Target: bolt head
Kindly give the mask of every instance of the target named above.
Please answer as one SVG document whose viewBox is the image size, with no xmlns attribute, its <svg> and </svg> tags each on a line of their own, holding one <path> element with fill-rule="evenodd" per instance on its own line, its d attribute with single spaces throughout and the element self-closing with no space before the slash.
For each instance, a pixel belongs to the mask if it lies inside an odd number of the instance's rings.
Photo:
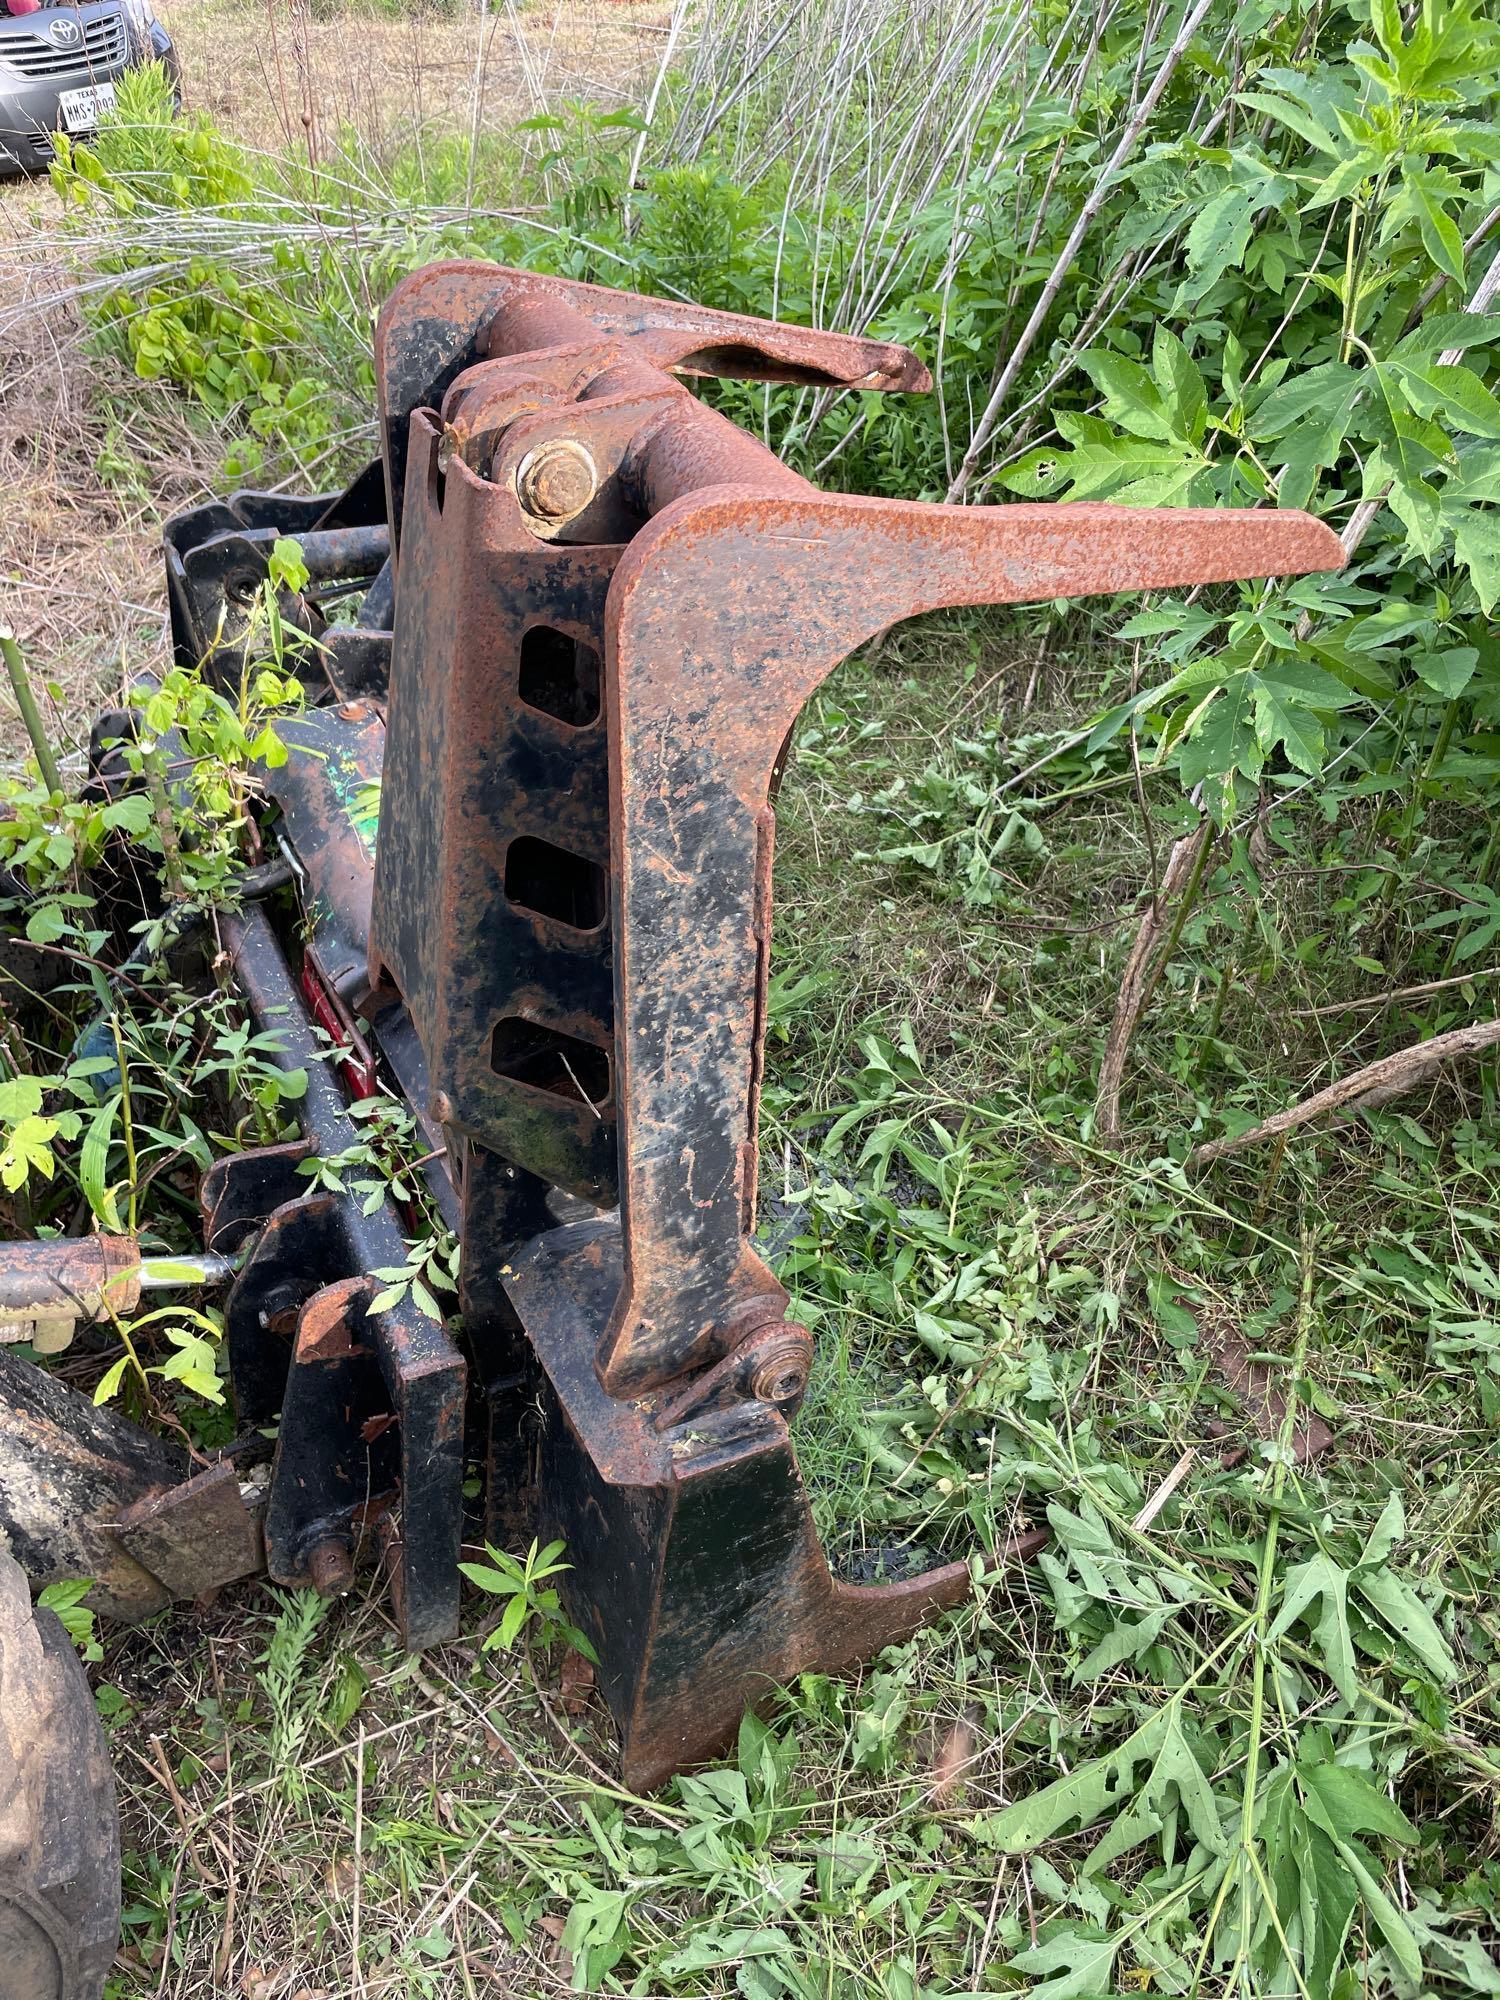
<svg viewBox="0 0 1500 2000">
<path fill-rule="evenodd" d="M 525 456 L 517 470 L 516 489 L 523 510 L 534 519 L 556 524 L 572 518 L 587 506 L 598 488 L 598 472 L 590 453 L 582 444 L 570 439 L 550 440 Z"/>
</svg>

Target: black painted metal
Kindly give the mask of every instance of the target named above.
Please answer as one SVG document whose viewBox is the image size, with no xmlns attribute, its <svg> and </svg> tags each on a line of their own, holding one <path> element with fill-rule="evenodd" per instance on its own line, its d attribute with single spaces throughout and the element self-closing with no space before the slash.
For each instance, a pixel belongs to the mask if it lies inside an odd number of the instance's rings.
<svg viewBox="0 0 1500 2000">
<path fill-rule="evenodd" d="M 377 460 L 341 493 L 306 498 L 246 492 L 184 512 L 166 525 L 164 540 L 174 657 L 181 667 L 204 665 L 217 680 L 236 687 L 244 667 L 249 604 L 265 580 L 272 547 L 280 537 L 297 538 L 310 579 L 302 595 L 282 602 L 287 626 L 320 642 L 314 647 L 292 637 L 292 659 L 303 679 L 347 697 L 384 693 L 388 672 L 390 615 L 393 597 L 381 466 Z M 361 588 L 365 595 L 354 627 L 329 625 L 327 612 L 335 598 Z"/>
<path fill-rule="evenodd" d="M 400 1220 L 388 1200 L 367 1215 L 360 1200 L 303 1182 L 310 1190 L 281 1204 L 268 1216 L 226 1305 L 226 1330 L 240 1415 L 251 1422 L 279 1411 L 280 1425 L 266 1518 L 266 1561 L 273 1577 L 298 1584 L 317 1581 L 317 1554 L 333 1537 L 352 1544 L 373 1501 L 398 1492 L 400 1525 L 398 1601 L 407 1643 L 422 1646 L 456 1632 L 461 1529 L 466 1364 L 447 1331 L 406 1299 L 382 1312 L 369 1310 L 384 1285 L 367 1274 L 404 1267 L 408 1252 Z M 258 1028 L 277 1030 L 277 1065 L 308 1075 L 298 1115 L 312 1150 L 331 1161 L 357 1143 L 357 1130 L 305 1011 L 270 920 L 256 907 L 222 922 L 226 947 Z M 284 1154 L 268 1178 L 285 1169 Z"/>
</svg>

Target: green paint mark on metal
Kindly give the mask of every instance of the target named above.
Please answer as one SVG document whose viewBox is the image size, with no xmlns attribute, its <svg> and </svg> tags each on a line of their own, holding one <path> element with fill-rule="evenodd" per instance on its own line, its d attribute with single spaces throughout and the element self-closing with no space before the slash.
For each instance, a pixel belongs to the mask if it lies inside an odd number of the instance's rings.
<svg viewBox="0 0 1500 2000">
<path fill-rule="evenodd" d="M 378 776 L 373 779 L 366 778 L 356 791 L 350 810 L 352 823 L 366 849 L 373 859 L 380 807 L 381 782 Z"/>
<path fill-rule="evenodd" d="M 334 795 L 369 857 L 373 860 L 380 803 L 380 774 L 372 774 L 368 766 L 349 746 L 337 745 L 328 752 L 328 772 Z"/>
</svg>

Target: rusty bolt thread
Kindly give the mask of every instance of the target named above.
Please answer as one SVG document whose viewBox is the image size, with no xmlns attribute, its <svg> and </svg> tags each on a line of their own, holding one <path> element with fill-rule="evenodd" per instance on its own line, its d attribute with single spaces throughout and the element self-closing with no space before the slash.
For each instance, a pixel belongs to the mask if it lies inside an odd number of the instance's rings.
<svg viewBox="0 0 1500 2000">
<path fill-rule="evenodd" d="M 307 1570 L 312 1587 L 323 1597 L 332 1597 L 346 1595 L 352 1587 L 354 1579 L 352 1557 L 347 1543 L 337 1536 L 328 1536 L 314 1544 L 307 1554 Z"/>
<path fill-rule="evenodd" d="M 556 524 L 573 518 L 587 506 L 597 492 L 599 477 L 593 458 L 585 446 L 572 439 L 552 439 L 524 457 L 516 471 L 516 492 L 524 513 L 536 520 Z"/>
<path fill-rule="evenodd" d="M 789 1330 L 786 1336 L 769 1344 L 769 1351 L 757 1360 L 750 1378 L 749 1386 L 753 1396 L 783 1411 L 798 1405 L 806 1391 L 809 1373 L 809 1358 L 806 1348 L 806 1336 L 801 1329 Z"/>
<path fill-rule="evenodd" d="M 793 1364 L 788 1364 L 779 1368 L 767 1368 L 758 1373 L 752 1385 L 757 1398 L 781 1407 L 799 1398 L 806 1389 L 807 1375 L 805 1370 Z"/>
</svg>

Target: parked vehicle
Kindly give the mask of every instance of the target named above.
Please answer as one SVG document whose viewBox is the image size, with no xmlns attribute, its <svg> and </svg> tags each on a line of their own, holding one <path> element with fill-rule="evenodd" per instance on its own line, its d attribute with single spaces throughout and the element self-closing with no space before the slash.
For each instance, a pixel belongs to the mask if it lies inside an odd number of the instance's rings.
<svg viewBox="0 0 1500 2000">
<path fill-rule="evenodd" d="M 57 4 L 27 5 L 27 0 L 0 0 L 0 177 L 44 171 L 54 154 L 54 135 L 60 130 L 76 138 L 94 133 L 102 114 L 114 108 L 117 79 L 128 69 L 154 60 L 164 63 L 176 88 L 180 71 L 170 37 L 155 16 L 153 0 L 57 0 Z"/>
</svg>

